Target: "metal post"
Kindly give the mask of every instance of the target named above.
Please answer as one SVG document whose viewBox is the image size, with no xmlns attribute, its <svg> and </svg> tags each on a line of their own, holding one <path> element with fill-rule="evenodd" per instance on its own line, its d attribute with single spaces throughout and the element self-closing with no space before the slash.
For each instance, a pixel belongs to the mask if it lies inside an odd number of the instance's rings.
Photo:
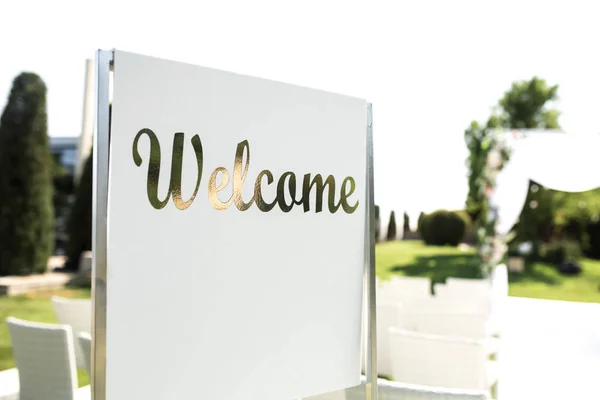
<svg viewBox="0 0 600 400">
<path fill-rule="evenodd" d="M 367 104 L 367 177 L 366 181 L 367 197 L 365 244 L 365 276 L 367 295 L 367 331 L 365 347 L 366 349 L 366 400 L 378 400 L 377 377 L 377 343 L 376 320 L 376 282 L 375 249 L 375 215 L 374 192 L 373 152 L 372 111 L 372 104 Z"/>
<path fill-rule="evenodd" d="M 95 128 L 93 152 L 93 197 L 92 258 L 92 269 L 93 273 L 92 286 L 93 309 L 92 324 L 91 378 L 92 400 L 106 400 L 106 326 L 107 288 L 106 284 L 107 268 L 107 218 L 109 167 L 110 119 L 109 109 L 110 74 L 115 52 L 98 50 L 96 54 L 96 101 Z"/>
</svg>

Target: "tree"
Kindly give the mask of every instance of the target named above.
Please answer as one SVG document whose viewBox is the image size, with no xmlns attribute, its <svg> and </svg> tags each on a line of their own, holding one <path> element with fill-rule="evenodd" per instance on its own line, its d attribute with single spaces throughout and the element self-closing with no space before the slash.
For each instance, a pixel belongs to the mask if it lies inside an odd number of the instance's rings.
<svg viewBox="0 0 600 400">
<path fill-rule="evenodd" d="M 404 221 L 403 226 L 403 232 L 406 233 L 410 233 L 411 231 L 410 226 L 410 222 L 408 214 L 405 211 L 403 217 Z"/>
<path fill-rule="evenodd" d="M 417 222 L 417 230 L 421 235 L 422 237 L 422 233 L 423 225 L 426 215 L 424 212 L 420 212 Z"/>
<path fill-rule="evenodd" d="M 387 240 L 395 240 L 396 238 L 397 233 L 397 229 L 394 210 L 390 213 L 390 218 L 388 226 L 387 236 Z"/>
<path fill-rule="evenodd" d="M 54 194 L 53 199 L 54 212 L 56 224 L 56 237 L 57 246 L 62 248 L 66 231 L 65 223 L 70 209 L 72 195 L 74 191 L 73 176 L 60 160 L 57 154 L 53 154 L 53 190 Z"/>
<path fill-rule="evenodd" d="M 46 86 L 40 77 L 33 73 L 22 73 L 14 79 L 7 105 L 0 118 L 0 275 L 22 275 L 44 272 L 54 249 L 54 226 L 52 177 L 53 167 L 47 131 L 46 96 Z"/>
<path fill-rule="evenodd" d="M 503 127 L 509 129 L 561 129 L 558 122 L 559 112 L 555 109 L 548 106 L 558 98 L 558 85 L 549 86 L 545 80 L 534 77 L 528 81 L 513 82 L 510 90 L 506 92 L 499 102 L 499 110 L 498 115 Z M 547 238 L 551 234 L 550 230 L 554 212 L 553 201 L 554 192 L 546 190 L 534 182 L 530 182 L 527 201 L 522 211 L 516 231 L 519 240 L 532 240 L 536 241 L 541 238 Z"/>
<path fill-rule="evenodd" d="M 466 209 L 475 223 L 482 211 L 482 204 L 485 194 L 482 190 L 481 173 L 484 169 L 487 161 L 487 155 L 495 135 L 494 130 L 499 128 L 510 129 L 560 129 L 558 122 L 559 112 L 548 106 L 558 98 L 558 85 L 549 86 L 545 80 L 534 76 L 531 80 L 513 82 L 510 89 L 504 93 L 503 97 L 498 102 L 496 108 L 486 123 L 482 125 L 476 121 L 472 121 L 469 127 L 465 132 L 465 140 L 469 153 L 467 161 L 469 190 L 466 202 Z"/>
<path fill-rule="evenodd" d="M 78 186 L 75 191 L 75 198 L 69 216 L 67 228 L 68 235 L 67 252 L 67 262 L 65 266 L 66 270 L 77 270 L 81 253 L 92 249 L 92 220 L 93 174 L 93 151 L 91 151 L 84 165 Z"/>
<path fill-rule="evenodd" d="M 558 85 L 549 86 L 545 80 L 534 76 L 531 80 L 525 81 L 513 82 L 510 91 L 509 89 L 499 101 L 499 108 L 496 115 L 489 119 L 492 124 L 499 124 L 503 127 L 509 129 L 560 129 L 558 121 L 559 113 L 557 110 L 548 107 L 548 104 L 557 99 Z"/>
<path fill-rule="evenodd" d="M 477 237 L 477 246 L 484 275 L 499 262 L 505 250 L 508 237 L 498 238 L 495 227 L 498 214 L 490 207 L 490 197 L 494 190 L 497 174 L 510 157 L 510 150 L 504 142 L 499 129 L 559 129 L 558 119 L 559 113 L 548 105 L 557 98 L 558 85 L 550 86 L 542 79 L 534 77 L 528 81 L 515 82 L 499 101 L 495 111 L 483 126 L 474 120 L 465 132 L 465 140 L 469 153 L 467 161 L 469 190 L 466 202 L 466 208 L 476 227 Z M 524 221 L 524 213 L 530 209 L 526 206 L 521 216 Z M 532 217 L 539 218 L 539 212 Z"/>
</svg>

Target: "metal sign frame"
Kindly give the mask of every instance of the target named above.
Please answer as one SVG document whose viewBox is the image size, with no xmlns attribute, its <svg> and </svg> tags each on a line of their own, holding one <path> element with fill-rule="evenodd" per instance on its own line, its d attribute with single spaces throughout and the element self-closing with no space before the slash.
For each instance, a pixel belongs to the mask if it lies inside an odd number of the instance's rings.
<svg viewBox="0 0 600 400">
<path fill-rule="evenodd" d="M 92 265 L 92 295 L 93 301 L 92 322 L 91 375 L 90 380 L 92 400 L 106 400 L 106 344 L 107 322 L 107 260 L 108 194 L 111 124 L 110 111 L 111 79 L 114 63 L 114 50 L 98 50 L 96 54 L 95 71 L 96 105 L 93 148 Z M 373 158 L 372 105 L 368 102 L 367 113 L 366 142 L 367 146 L 366 197 L 365 243 L 364 288 L 363 306 L 365 310 L 363 321 L 363 336 L 366 380 L 365 387 L 367 400 L 377 400 L 377 368 L 376 313 L 375 240 L 375 222 Z"/>
</svg>

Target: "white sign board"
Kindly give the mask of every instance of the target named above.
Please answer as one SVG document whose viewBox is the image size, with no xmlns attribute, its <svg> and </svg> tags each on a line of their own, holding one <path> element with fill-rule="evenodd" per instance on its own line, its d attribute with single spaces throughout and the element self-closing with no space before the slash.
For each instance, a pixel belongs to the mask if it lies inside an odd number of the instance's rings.
<svg viewBox="0 0 600 400">
<path fill-rule="evenodd" d="M 135 399 L 287 400 L 360 385 L 362 304 L 365 245 L 367 142 L 367 103 L 363 100 L 115 50 L 108 193 L 106 296 L 106 400 Z"/>
</svg>

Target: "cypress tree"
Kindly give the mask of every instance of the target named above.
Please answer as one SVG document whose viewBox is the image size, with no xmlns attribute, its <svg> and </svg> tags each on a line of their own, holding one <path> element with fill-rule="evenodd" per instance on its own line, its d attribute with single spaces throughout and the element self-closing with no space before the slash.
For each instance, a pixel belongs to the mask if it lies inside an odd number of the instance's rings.
<svg viewBox="0 0 600 400">
<path fill-rule="evenodd" d="M 53 167 L 47 131 L 46 96 L 46 86 L 39 76 L 33 73 L 23 73 L 14 79 L 8 102 L 0 118 L 0 275 L 22 275 L 44 272 L 54 249 L 54 222 L 52 177 Z"/>
<path fill-rule="evenodd" d="M 71 270 L 77 270 L 81 253 L 87 251 L 91 250 L 92 242 L 92 213 L 93 179 L 93 149 L 85 162 L 80 180 L 75 192 L 75 199 L 70 212 L 67 229 L 68 233 L 67 256 L 68 259 L 65 268 Z"/>
<path fill-rule="evenodd" d="M 388 226 L 387 236 L 387 240 L 396 240 L 397 233 L 397 229 L 394 210 L 390 213 L 390 218 Z"/>
<path fill-rule="evenodd" d="M 404 218 L 403 227 L 403 231 L 405 234 L 411 232 L 410 226 L 410 222 L 408 214 L 405 211 L 403 217 Z"/>
<path fill-rule="evenodd" d="M 417 223 L 417 230 L 423 237 L 423 227 L 426 216 L 427 215 L 423 212 L 422 211 L 419 215 Z"/>
</svg>

